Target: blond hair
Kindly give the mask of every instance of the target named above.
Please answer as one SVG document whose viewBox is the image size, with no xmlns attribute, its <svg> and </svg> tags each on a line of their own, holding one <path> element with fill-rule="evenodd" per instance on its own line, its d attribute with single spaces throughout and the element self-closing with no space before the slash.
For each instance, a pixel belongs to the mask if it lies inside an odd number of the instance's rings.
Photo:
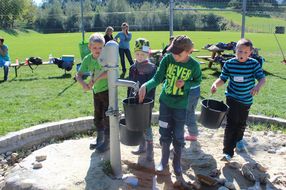
<svg viewBox="0 0 286 190">
<path fill-rule="evenodd" d="M 108 26 L 105 31 L 105 34 L 108 34 L 106 33 L 110 31 L 113 32 L 114 30 L 114 28 L 110 26 Z"/>
<path fill-rule="evenodd" d="M 100 33 L 94 33 L 90 36 L 89 41 L 90 44 L 96 43 L 100 43 L 105 44 L 105 40 L 103 35 Z"/>
</svg>

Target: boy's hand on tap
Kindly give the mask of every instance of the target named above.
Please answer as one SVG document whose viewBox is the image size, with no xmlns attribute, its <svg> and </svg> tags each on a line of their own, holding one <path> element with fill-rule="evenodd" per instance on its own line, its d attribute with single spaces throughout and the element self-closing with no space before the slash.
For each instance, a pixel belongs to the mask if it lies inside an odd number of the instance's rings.
<svg viewBox="0 0 286 190">
<path fill-rule="evenodd" d="M 146 93 L 146 87 L 145 83 L 140 87 L 139 91 L 138 96 L 139 94 L 139 103 L 142 103 L 145 97 Z"/>
</svg>

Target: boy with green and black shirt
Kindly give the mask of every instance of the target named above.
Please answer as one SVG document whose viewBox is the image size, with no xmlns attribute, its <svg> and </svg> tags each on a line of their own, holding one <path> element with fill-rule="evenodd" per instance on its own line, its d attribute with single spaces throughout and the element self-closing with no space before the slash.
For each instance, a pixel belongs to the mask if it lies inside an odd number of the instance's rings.
<svg viewBox="0 0 286 190">
<path fill-rule="evenodd" d="M 171 54 L 168 54 L 161 60 L 159 68 L 153 78 L 142 85 L 139 91 L 139 102 L 143 102 L 146 93 L 147 93 L 161 83 L 164 82 L 159 100 L 160 104 L 159 113 L 159 121 L 160 143 L 162 147 L 162 155 L 160 164 L 156 166 L 156 171 L 162 171 L 167 168 L 170 152 L 170 144 L 173 143 L 174 150 L 173 165 L 175 174 L 182 179 L 181 158 L 181 152 L 184 145 L 184 128 L 186 113 L 186 108 L 188 104 L 188 97 L 191 85 L 192 86 L 198 85 L 202 79 L 202 75 L 199 63 L 190 56 L 193 50 L 193 42 L 186 36 L 178 36 L 173 41 L 168 50 Z"/>
</svg>

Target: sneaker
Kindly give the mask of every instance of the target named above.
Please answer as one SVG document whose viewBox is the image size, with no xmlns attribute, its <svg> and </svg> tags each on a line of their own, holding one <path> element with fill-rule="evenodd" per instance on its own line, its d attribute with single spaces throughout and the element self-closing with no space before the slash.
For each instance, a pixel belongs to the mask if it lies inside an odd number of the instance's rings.
<svg viewBox="0 0 286 190">
<path fill-rule="evenodd" d="M 186 137 L 185 135 L 185 140 L 188 141 L 197 141 L 197 136 L 193 135 L 187 135 Z"/>
<path fill-rule="evenodd" d="M 231 158 L 231 156 L 227 154 L 224 154 L 223 159 L 222 157 L 221 161 L 225 161 L 230 162 Z"/>
<path fill-rule="evenodd" d="M 239 152 L 245 151 L 245 146 L 243 140 L 241 140 L 237 142 L 236 145 L 236 150 Z"/>
</svg>

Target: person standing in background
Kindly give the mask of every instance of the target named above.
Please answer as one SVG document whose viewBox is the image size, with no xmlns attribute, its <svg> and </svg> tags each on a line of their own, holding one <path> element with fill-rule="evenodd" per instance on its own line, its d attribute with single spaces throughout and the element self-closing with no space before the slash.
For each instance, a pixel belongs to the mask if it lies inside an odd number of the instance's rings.
<svg viewBox="0 0 286 190">
<path fill-rule="evenodd" d="M 114 30 L 113 28 L 114 27 L 108 26 L 105 31 L 104 40 L 105 38 L 105 45 L 108 41 L 113 40 L 113 38 L 112 34 Z"/>
<path fill-rule="evenodd" d="M 8 46 L 4 45 L 4 38 L 2 37 L 0 37 L 0 68 L 3 67 L 4 67 L 4 81 L 7 81 L 8 79 L 9 68 L 10 62 L 10 58 L 8 52 Z"/>
<path fill-rule="evenodd" d="M 120 40 L 119 43 L 119 52 L 122 69 L 122 72 L 125 73 L 126 73 L 126 69 L 125 60 L 124 54 L 125 54 L 130 64 L 130 66 L 134 64 L 130 51 L 130 42 L 132 38 L 132 34 L 133 33 L 129 32 L 129 26 L 127 22 L 125 22 L 121 24 L 122 31 L 117 34 L 114 39 L 117 41 Z"/>
</svg>

